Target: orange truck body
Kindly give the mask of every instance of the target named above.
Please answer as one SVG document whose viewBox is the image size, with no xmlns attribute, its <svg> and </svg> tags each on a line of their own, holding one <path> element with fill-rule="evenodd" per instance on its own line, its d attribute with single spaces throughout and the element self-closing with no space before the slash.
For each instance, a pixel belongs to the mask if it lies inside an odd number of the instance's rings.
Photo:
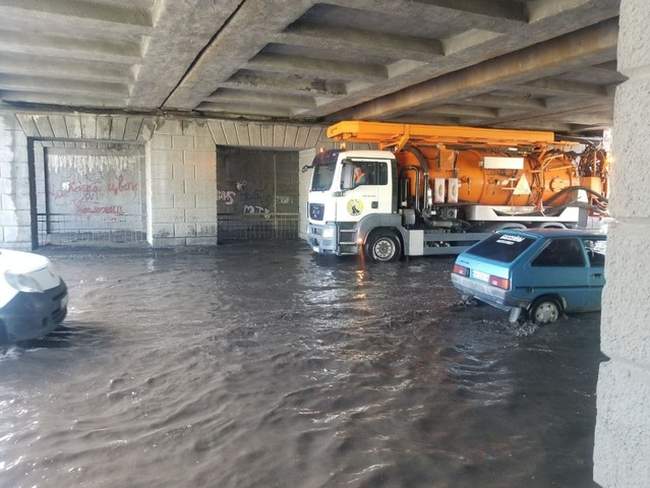
<svg viewBox="0 0 650 488">
<path fill-rule="evenodd" d="M 482 205 L 539 206 L 562 190 L 572 187 L 587 188 L 598 194 L 607 194 L 607 159 L 604 152 L 591 149 L 578 153 L 581 145 L 575 142 L 557 141 L 553 132 L 490 129 L 356 121 L 345 121 L 330 126 L 327 133 L 329 138 L 346 143 L 369 143 L 377 145 L 379 149 L 394 151 L 400 168 L 417 167 L 426 170 L 432 190 L 445 184 L 440 193 L 447 195 L 456 190 L 458 202 Z M 501 168 L 493 169 L 484 167 L 486 158 L 523 158 L 523 164 L 517 169 Z M 573 198 L 569 191 L 553 202 L 560 205 Z M 415 178 L 407 173 L 411 194 L 415 192 Z M 454 190 L 448 186 L 454 181 Z"/>
</svg>

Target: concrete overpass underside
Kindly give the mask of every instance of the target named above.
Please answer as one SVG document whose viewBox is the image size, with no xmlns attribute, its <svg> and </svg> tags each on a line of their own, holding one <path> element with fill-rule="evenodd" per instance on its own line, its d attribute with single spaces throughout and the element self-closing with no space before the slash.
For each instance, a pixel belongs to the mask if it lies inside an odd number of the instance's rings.
<svg viewBox="0 0 650 488">
<path fill-rule="evenodd" d="M 0 0 L 0 99 L 5 107 L 103 110 L 194 115 L 307 122 L 353 118 L 498 127 L 537 128 L 587 134 L 612 124 L 613 87 L 625 79 L 616 71 L 619 0 L 397 0 L 203 0 Z"/>
</svg>

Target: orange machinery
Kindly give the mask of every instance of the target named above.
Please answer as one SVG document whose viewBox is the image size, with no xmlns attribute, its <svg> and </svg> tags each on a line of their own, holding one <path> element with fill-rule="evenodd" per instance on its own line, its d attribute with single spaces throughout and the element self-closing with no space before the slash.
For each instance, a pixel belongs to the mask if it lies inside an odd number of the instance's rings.
<svg viewBox="0 0 650 488">
<path fill-rule="evenodd" d="M 344 121 L 331 126 L 327 130 L 328 137 L 339 141 L 373 143 L 383 150 L 392 150 L 396 155 L 399 166 L 408 180 L 409 193 L 425 199 L 429 191 L 434 204 L 455 202 L 469 204 L 509 206 L 533 206 L 539 209 L 549 206 L 567 205 L 576 199 L 576 190 L 583 189 L 590 195 L 591 210 L 603 214 L 606 210 L 607 177 L 608 165 L 606 153 L 589 143 L 557 140 L 553 132 L 490 129 L 454 126 L 443 126 L 355 121 Z M 414 171 L 404 171 L 405 168 L 419 168 L 423 182 Z"/>
</svg>

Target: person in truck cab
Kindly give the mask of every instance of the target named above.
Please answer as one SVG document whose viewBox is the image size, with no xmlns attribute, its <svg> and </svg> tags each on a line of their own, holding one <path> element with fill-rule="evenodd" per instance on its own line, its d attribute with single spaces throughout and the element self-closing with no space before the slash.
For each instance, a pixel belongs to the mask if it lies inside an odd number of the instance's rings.
<svg viewBox="0 0 650 488">
<path fill-rule="evenodd" d="M 355 166 L 354 171 L 354 185 L 355 187 L 368 184 L 368 177 L 366 173 L 364 172 L 363 168 L 359 166 Z"/>
</svg>

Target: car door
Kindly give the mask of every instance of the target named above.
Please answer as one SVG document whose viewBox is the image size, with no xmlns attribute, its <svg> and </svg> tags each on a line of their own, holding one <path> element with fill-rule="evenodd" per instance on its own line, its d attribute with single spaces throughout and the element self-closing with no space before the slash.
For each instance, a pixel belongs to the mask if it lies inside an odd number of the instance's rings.
<svg viewBox="0 0 650 488">
<path fill-rule="evenodd" d="M 390 181 L 390 171 L 391 167 L 389 160 L 353 158 L 344 160 L 341 177 L 341 188 L 347 188 L 337 200 L 337 221 L 357 222 L 365 216 L 372 213 L 392 213 L 392 197 Z M 355 167 L 359 168 L 365 176 L 363 183 L 355 185 L 352 180 Z"/>
<path fill-rule="evenodd" d="M 589 266 L 589 275 L 590 291 L 587 298 L 586 309 L 594 311 L 600 310 L 602 299 L 602 293 L 605 282 L 604 270 L 606 250 L 606 239 L 587 238 L 582 240 Z"/>
<path fill-rule="evenodd" d="M 558 295 L 564 299 L 567 311 L 584 311 L 588 305 L 590 296 L 589 269 L 586 264 L 585 254 L 581 243 L 577 238 L 563 237 L 550 238 L 537 254 L 533 256 L 528 265 L 528 272 L 522 277 L 521 286 L 528 286 L 532 296 L 537 297 L 544 295 Z"/>
</svg>

